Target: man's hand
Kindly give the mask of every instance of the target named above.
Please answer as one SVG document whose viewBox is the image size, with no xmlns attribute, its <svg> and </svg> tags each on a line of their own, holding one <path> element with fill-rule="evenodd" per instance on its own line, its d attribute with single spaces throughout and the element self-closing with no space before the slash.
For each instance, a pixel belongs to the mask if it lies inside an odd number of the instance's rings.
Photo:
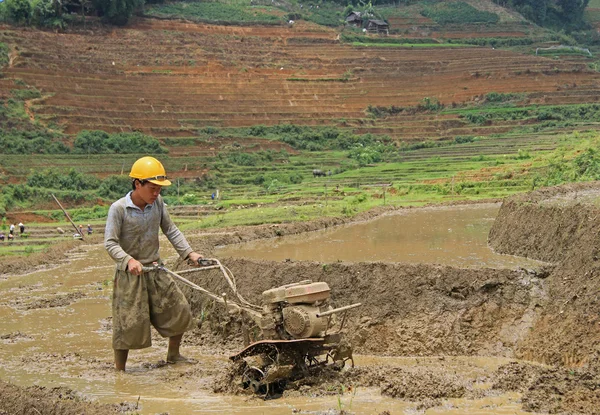
<svg viewBox="0 0 600 415">
<path fill-rule="evenodd" d="M 128 265 L 127 268 L 129 273 L 133 275 L 138 275 L 138 276 L 142 274 L 142 264 L 138 261 L 132 258 L 128 261 Z"/>
<path fill-rule="evenodd" d="M 195 252 L 191 252 L 188 256 L 187 261 L 188 259 L 188 264 L 196 266 L 198 266 L 198 260 L 203 258 L 203 256 L 202 255 Z"/>
</svg>

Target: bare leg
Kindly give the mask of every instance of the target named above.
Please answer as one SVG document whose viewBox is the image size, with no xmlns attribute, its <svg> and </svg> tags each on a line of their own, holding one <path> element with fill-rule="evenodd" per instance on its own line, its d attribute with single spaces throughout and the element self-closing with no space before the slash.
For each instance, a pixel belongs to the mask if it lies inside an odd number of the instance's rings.
<svg viewBox="0 0 600 415">
<path fill-rule="evenodd" d="M 121 371 L 125 371 L 126 364 L 129 350 L 125 349 L 122 350 L 114 349 L 115 365 L 116 370 Z"/>
<path fill-rule="evenodd" d="M 169 342 L 167 356 L 167 361 L 175 363 L 181 358 L 180 349 L 180 345 L 182 340 L 183 334 L 178 335 L 169 338 Z"/>
<path fill-rule="evenodd" d="M 167 362 L 172 363 L 181 363 L 179 362 L 188 363 L 196 363 L 195 359 L 190 359 L 185 357 L 180 354 L 180 345 L 182 340 L 183 334 L 178 335 L 169 338 L 169 343 L 167 357 Z"/>
</svg>

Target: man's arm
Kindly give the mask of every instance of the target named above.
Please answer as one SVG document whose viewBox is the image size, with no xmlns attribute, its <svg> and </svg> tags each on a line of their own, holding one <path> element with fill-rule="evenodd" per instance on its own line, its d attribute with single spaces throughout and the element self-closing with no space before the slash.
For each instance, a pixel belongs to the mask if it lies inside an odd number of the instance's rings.
<svg viewBox="0 0 600 415">
<path fill-rule="evenodd" d="M 161 196 L 159 197 L 161 205 L 161 224 L 160 222 L 161 229 L 171 243 L 182 259 L 189 259 L 196 262 L 198 258 L 202 256 L 196 253 L 195 253 L 182 233 L 172 221 Z"/>
<path fill-rule="evenodd" d="M 119 207 L 114 204 L 109 209 L 105 230 L 104 243 L 105 248 L 111 257 L 116 262 L 118 270 L 126 271 L 129 261 L 134 258 L 126 253 L 120 246 L 119 240 L 124 213 L 123 207 Z"/>
</svg>

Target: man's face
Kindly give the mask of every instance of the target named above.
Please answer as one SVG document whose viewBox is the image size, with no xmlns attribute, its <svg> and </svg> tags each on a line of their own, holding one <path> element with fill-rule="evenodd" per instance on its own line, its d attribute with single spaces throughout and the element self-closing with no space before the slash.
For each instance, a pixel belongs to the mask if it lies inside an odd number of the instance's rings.
<svg viewBox="0 0 600 415">
<path fill-rule="evenodd" d="M 138 181 L 136 186 L 136 190 L 143 201 L 147 204 L 152 204 L 158 197 L 162 189 L 162 186 L 152 183 L 148 182 L 143 185 Z"/>
</svg>

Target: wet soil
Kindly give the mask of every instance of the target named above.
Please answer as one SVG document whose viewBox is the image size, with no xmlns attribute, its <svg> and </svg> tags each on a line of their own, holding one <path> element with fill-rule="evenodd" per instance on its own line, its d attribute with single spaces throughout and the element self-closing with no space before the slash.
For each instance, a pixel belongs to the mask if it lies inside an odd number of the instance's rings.
<svg viewBox="0 0 600 415">
<path fill-rule="evenodd" d="M 48 297 L 31 300 L 18 299 L 10 303 L 10 306 L 20 309 L 27 310 L 60 307 L 66 306 L 86 296 L 86 294 L 80 291 L 64 294 L 57 294 L 48 298 Z"/>
<path fill-rule="evenodd" d="M 511 390 L 523 393 L 522 401 L 525 411 L 556 413 L 578 413 L 595 414 L 600 412 L 600 375 L 596 372 L 592 372 L 588 370 L 548 367 L 524 363 L 513 362 L 502 366 L 496 371 L 493 388 L 506 391 Z"/>
<path fill-rule="evenodd" d="M 102 237 L 95 237 L 85 241 L 70 239 L 52 244 L 42 252 L 33 253 L 25 257 L 21 256 L 9 257 L 3 257 L 0 263 L 0 278 L 10 275 L 19 275 L 39 269 L 55 266 L 68 260 L 66 253 L 70 251 L 81 247 L 91 243 L 99 243 Z"/>
<path fill-rule="evenodd" d="M 521 413 L 520 411 L 580 414 L 599 414 L 599 291 L 600 275 L 595 254 L 598 248 L 597 207 L 576 202 L 549 206 L 541 202 L 559 195 L 568 200 L 573 189 L 567 186 L 505 200 L 490 236 L 490 242 L 499 252 L 524 254 L 556 264 L 534 269 L 463 268 L 425 264 L 288 261 L 280 262 L 223 258 L 235 276 L 241 295 L 258 304 L 262 290 L 305 279 L 329 283 L 334 307 L 359 302 L 364 306 L 351 313 L 346 334 L 360 362 L 355 369 L 317 372 L 288 386 L 283 400 L 327 397 L 352 401 L 355 391 L 373 390 L 376 394 L 401 403 L 404 412 L 423 413 L 429 408 L 460 408 L 461 413 L 469 413 L 473 404 L 484 413 Z M 217 305 L 183 287 L 196 315 L 203 316 L 202 324 L 184 338 L 184 347 L 208 354 L 217 352 L 222 356 L 209 363 L 172 369 L 159 363 L 166 342 L 157 336 L 153 339 L 160 349 L 134 356 L 131 364 L 144 375 L 144 382 L 159 383 L 186 393 L 204 390 L 221 394 L 246 396 L 248 408 L 263 402 L 239 389 L 234 366 L 227 370 L 225 355 L 242 347 L 242 322 L 238 316 L 227 314 Z M 71 319 L 81 314 L 83 303 L 95 318 L 96 336 L 108 340 L 111 322 L 107 314 L 96 314 L 93 304 L 110 301 L 100 276 L 92 280 L 46 286 L 42 294 L 36 281 L 25 281 L 7 291 L 11 297 L 0 306 L 22 313 L 44 313 L 73 308 Z M 76 352 L 64 346 L 55 351 L 39 350 L 5 363 L 8 371 L 18 367 L 58 374 L 74 370 L 84 379 L 111 383 L 114 376 L 109 350 L 97 355 L 86 345 Z M 215 245 L 328 227 L 339 220 L 327 219 L 310 223 L 225 230 L 189 237 L 195 247 L 210 255 Z M 0 412 L 13 413 L 28 399 L 36 399 L 39 390 L 3 384 Z M 7 323 L 0 340 L 6 345 L 31 343 L 40 336 Z M 221 274 L 210 272 L 186 274 L 190 279 L 213 292 L 227 292 Z M 496 364 L 477 364 L 478 356 L 491 356 Z M 50 406 L 56 399 L 48 388 L 41 391 Z M 365 220 L 387 212 L 382 210 L 362 215 Z M 540 362 L 536 364 L 512 361 L 516 358 Z M 27 296 L 18 304 L 13 298 L 22 294 Z M 91 271 L 82 269 L 75 274 L 85 276 Z M 380 356 L 360 363 L 366 355 Z M 408 358 L 386 358 L 382 356 L 413 356 Z M 110 264 L 99 275 L 109 274 Z M 63 297 L 67 290 L 76 297 Z M 383 362 L 376 359 L 406 359 Z M 493 400 L 503 395 L 503 403 Z M 69 405 L 62 400 L 55 405 Z"/>
<path fill-rule="evenodd" d="M 509 199 L 502 205 L 497 219 L 490 233 L 490 243 L 498 252 L 529 256 L 536 259 L 555 261 L 559 264 L 546 278 L 547 297 L 540 305 L 539 317 L 533 322 L 530 333 L 517 345 L 515 356 L 555 365 L 589 368 L 597 371 L 600 367 L 600 219 L 600 209 L 594 204 L 582 202 L 577 196 L 583 192 L 600 194 L 600 184 L 595 183 L 549 188 Z M 558 198 L 562 199 L 562 203 L 545 203 Z"/>
<path fill-rule="evenodd" d="M 83 414 L 90 415 L 108 415 L 132 412 L 136 408 L 130 404 L 116 405 L 102 404 L 91 402 L 82 395 L 67 388 L 61 387 L 48 388 L 36 386 L 24 388 L 7 383 L 0 380 L 0 414 L 5 415 L 13 414 L 32 415 L 79 415 Z"/>
</svg>

